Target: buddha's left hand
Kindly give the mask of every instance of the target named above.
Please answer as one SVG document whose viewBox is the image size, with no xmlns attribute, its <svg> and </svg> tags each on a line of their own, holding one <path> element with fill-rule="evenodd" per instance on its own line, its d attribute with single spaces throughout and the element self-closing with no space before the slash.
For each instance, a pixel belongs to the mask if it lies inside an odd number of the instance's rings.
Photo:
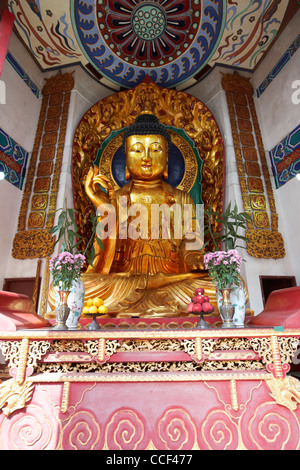
<svg viewBox="0 0 300 470">
<path fill-rule="evenodd" d="M 111 183 L 108 178 L 103 175 L 99 174 L 99 169 L 95 166 L 94 168 L 90 168 L 85 180 L 85 190 L 87 195 L 96 208 L 101 204 L 110 202 L 114 194 L 114 191 Z M 100 185 L 107 190 L 108 194 L 101 190 L 99 186 Z"/>
<path fill-rule="evenodd" d="M 114 194 L 114 190 L 110 180 L 105 176 L 101 174 L 96 175 L 98 176 L 94 176 L 93 181 L 93 185 L 99 184 L 101 186 L 105 189 L 107 190 L 109 199 L 111 200 Z"/>
</svg>

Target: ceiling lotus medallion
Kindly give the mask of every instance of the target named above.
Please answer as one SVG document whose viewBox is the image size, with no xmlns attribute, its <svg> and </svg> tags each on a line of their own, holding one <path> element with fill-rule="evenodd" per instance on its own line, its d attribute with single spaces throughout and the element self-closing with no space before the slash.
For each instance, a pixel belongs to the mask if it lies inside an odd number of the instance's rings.
<svg viewBox="0 0 300 470">
<path fill-rule="evenodd" d="M 98 0 L 95 6 L 95 0 L 72 0 L 74 13 L 72 19 L 78 42 L 87 58 L 102 75 L 124 87 L 131 88 L 141 82 L 148 74 L 156 84 L 167 87 L 172 87 L 184 82 L 201 70 L 207 63 L 216 49 L 222 35 L 226 13 L 226 2 L 222 0 L 190 0 L 186 1 L 178 0 L 159 0 L 154 2 L 137 0 L 119 0 L 107 2 L 102 0 Z"/>
<path fill-rule="evenodd" d="M 190 32 L 192 24 L 192 18 L 189 14 L 190 10 L 190 2 L 183 3 L 180 1 L 167 2 L 162 0 L 155 4 L 146 2 L 138 3 L 134 6 L 128 7 L 125 2 L 117 1 L 112 3 L 112 7 L 106 15 L 100 10 L 104 10 L 98 6 L 98 15 L 101 19 L 105 17 L 106 28 L 99 23 L 104 39 L 108 39 L 107 43 L 110 47 L 109 39 L 112 39 L 123 59 L 132 64 L 144 67 L 153 67 L 166 64 L 172 61 L 182 54 L 181 46 L 185 43 L 185 48 L 189 47 L 195 37 L 194 31 L 199 28 L 200 16 L 200 12 L 195 12 L 194 17 L 194 29 Z M 172 3 L 168 9 L 168 4 Z M 166 4 L 165 8 L 161 5 Z"/>
</svg>

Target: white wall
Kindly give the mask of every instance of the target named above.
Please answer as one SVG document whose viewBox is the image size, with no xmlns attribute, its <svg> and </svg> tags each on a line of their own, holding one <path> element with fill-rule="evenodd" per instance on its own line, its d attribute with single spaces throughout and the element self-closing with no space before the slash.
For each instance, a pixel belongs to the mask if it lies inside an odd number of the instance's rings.
<svg viewBox="0 0 300 470">
<path fill-rule="evenodd" d="M 293 103 L 292 96 L 296 89 L 292 87 L 293 82 L 300 79 L 300 52 L 299 48 L 269 85 L 261 96 L 255 99 L 256 107 L 261 127 L 265 149 L 268 153 L 300 123 L 300 104 Z M 295 275 L 297 283 L 300 286 L 300 249 L 299 244 L 300 222 L 300 182 L 295 177 L 277 190 L 274 185 L 274 194 L 279 215 L 279 228 L 284 238 L 287 257 L 290 262 L 290 268 L 288 272 L 282 270 L 282 264 L 276 263 L 275 275 Z M 263 61 L 253 76 L 253 84 L 256 89 L 277 63 L 299 34 L 300 12 L 299 10 L 285 29 L 279 40 L 275 43 L 268 55 L 267 60 Z M 270 158 L 268 160 L 271 168 Z"/>
<path fill-rule="evenodd" d="M 1 210 L 0 237 L 0 278 L 0 291 L 2 288 L 5 277 L 10 277 L 6 275 L 7 267 L 11 253 L 12 241 L 16 227 L 16 216 L 18 213 L 22 196 L 22 192 L 7 181 L 0 181 L 0 206 Z M 18 272 L 16 275 L 11 277 L 18 277 Z"/>
<path fill-rule="evenodd" d="M 5 59 L 1 80 L 6 84 L 6 100 L 5 104 L 0 104 L 0 127 L 28 152 L 32 151 L 40 108 L 41 100 L 37 98 L 9 63 Z M 4 180 L 0 182 L 0 206 L 1 210 L 0 237 L 1 242 L 0 249 L 0 290 L 3 285 L 3 281 L 5 277 L 27 277 L 30 275 L 23 268 L 22 261 L 12 272 L 9 268 L 11 257 L 12 242 L 17 229 L 17 225 L 20 205 L 22 200 L 23 191 L 15 187 L 10 183 Z M 40 88 L 43 82 L 42 75 L 38 68 L 25 49 L 21 47 L 19 42 L 13 34 L 9 44 L 9 51 L 26 71 L 34 83 Z M 35 267 L 31 275 L 35 275 Z"/>
</svg>

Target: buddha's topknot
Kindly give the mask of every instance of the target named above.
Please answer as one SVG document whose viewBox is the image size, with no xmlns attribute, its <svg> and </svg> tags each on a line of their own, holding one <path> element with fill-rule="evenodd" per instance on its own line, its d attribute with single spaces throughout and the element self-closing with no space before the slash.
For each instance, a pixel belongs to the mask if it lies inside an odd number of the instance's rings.
<svg viewBox="0 0 300 470">
<path fill-rule="evenodd" d="M 152 114 L 140 114 L 136 119 L 134 123 L 127 127 L 123 135 L 123 143 L 125 144 L 127 138 L 132 135 L 160 135 L 164 137 L 167 141 L 169 146 L 171 142 L 171 137 L 169 132 L 165 126 L 161 124 L 156 116 Z"/>
</svg>

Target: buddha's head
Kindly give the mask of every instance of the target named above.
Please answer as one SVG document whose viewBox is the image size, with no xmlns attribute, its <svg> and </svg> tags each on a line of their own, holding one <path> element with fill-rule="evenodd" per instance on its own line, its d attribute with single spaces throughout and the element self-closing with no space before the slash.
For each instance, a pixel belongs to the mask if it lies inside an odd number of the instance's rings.
<svg viewBox="0 0 300 470">
<path fill-rule="evenodd" d="M 140 180 L 151 181 L 167 177 L 168 153 L 169 144 L 171 140 L 170 135 L 166 127 L 159 122 L 156 116 L 149 114 L 141 114 L 132 125 L 127 128 L 124 134 L 125 149 L 126 155 L 126 180 L 131 178 Z"/>
</svg>

